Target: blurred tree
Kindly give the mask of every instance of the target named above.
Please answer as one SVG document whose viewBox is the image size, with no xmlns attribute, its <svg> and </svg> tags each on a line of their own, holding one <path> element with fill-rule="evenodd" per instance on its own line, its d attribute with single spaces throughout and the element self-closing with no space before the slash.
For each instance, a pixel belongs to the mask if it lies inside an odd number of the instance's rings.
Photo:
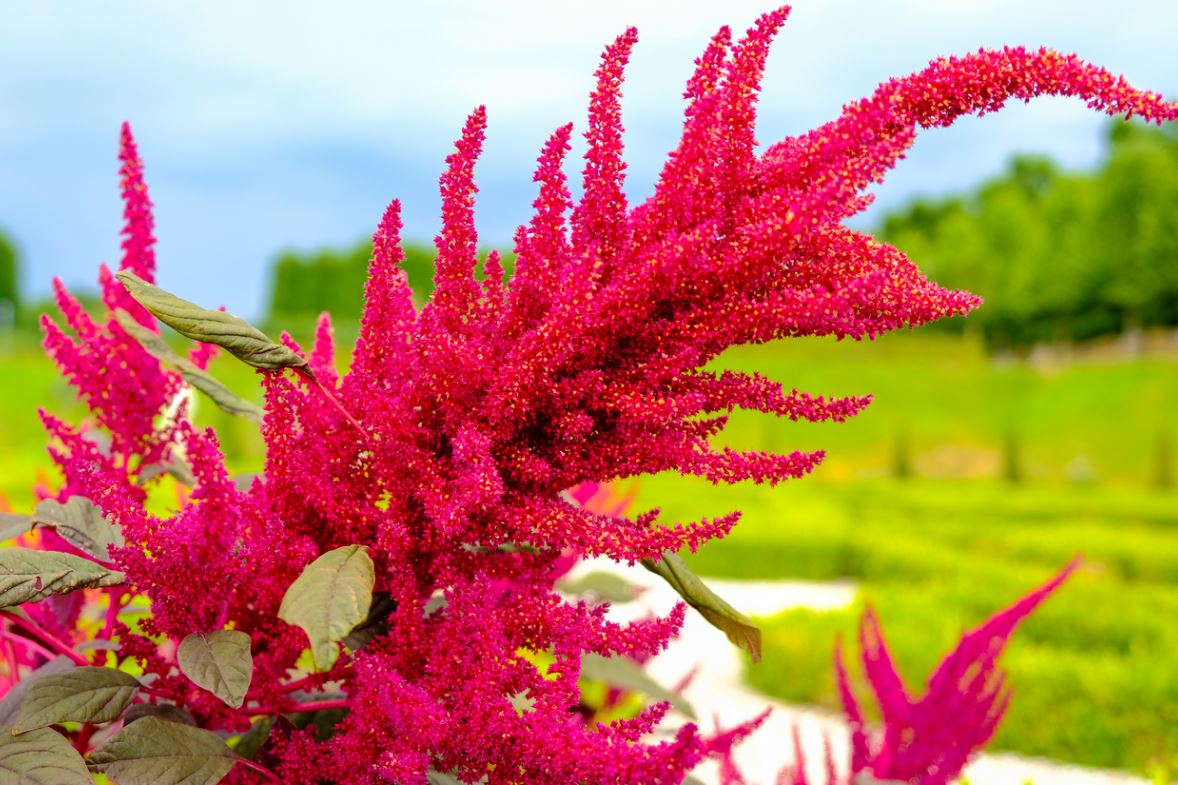
<svg viewBox="0 0 1178 785">
<path fill-rule="evenodd" d="M 1096 238 L 1109 267 L 1107 295 L 1109 302 L 1119 309 L 1125 328 L 1161 323 L 1178 293 L 1178 139 L 1174 135 L 1127 126 L 1111 133 L 1112 149 L 1110 160 L 1101 177 L 1102 185 L 1097 219 L 1105 229 Z"/>
<path fill-rule="evenodd" d="M 0 231 L 0 329 L 7 329 L 13 326 L 20 303 L 19 290 L 19 259 L 15 245 L 4 233 Z"/>
<path fill-rule="evenodd" d="M 1116 123 L 1109 133 L 1109 159 L 1092 173 L 1065 174 L 1043 157 L 1016 157 L 1005 172 L 968 195 L 936 201 L 921 200 L 884 218 L 880 236 L 907 252 L 934 278 L 945 285 L 973 290 L 987 299 L 987 306 L 965 323 L 981 325 L 991 348 L 1020 347 L 1043 341 L 1068 342 L 1150 325 L 1178 325 L 1178 131 L 1172 128 L 1155 129 L 1132 123 Z"/>
</svg>

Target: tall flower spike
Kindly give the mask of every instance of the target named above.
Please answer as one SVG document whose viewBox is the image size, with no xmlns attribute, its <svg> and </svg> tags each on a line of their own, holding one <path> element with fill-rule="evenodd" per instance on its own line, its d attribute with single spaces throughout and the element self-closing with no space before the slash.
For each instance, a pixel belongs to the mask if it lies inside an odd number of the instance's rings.
<svg viewBox="0 0 1178 785">
<path fill-rule="evenodd" d="M 335 365 L 335 357 L 334 332 L 330 314 L 322 311 L 317 320 L 315 342 L 309 358 L 309 366 L 315 377 L 321 385 L 330 390 L 335 390 L 338 379 L 338 375 Z"/>
<path fill-rule="evenodd" d="M 745 189 L 749 173 L 756 161 L 756 102 L 770 45 L 774 37 L 788 17 L 791 9 L 787 6 L 762 15 L 736 46 L 730 59 L 722 89 L 719 111 L 721 125 L 719 151 L 715 176 L 722 200 L 729 203 L 740 196 Z"/>
<path fill-rule="evenodd" d="M 345 385 L 355 384 L 358 377 L 366 385 L 386 386 L 406 377 L 409 371 L 410 338 L 417 316 L 407 276 L 402 266 L 404 255 L 401 245 L 401 206 L 399 200 L 393 200 L 388 206 L 373 237 L 373 251 L 365 286 L 364 307 L 359 334 L 353 355 L 351 370 Z"/>
<path fill-rule="evenodd" d="M 571 249 L 566 223 L 566 214 L 572 204 L 562 164 L 569 149 L 572 123 L 560 127 L 548 139 L 538 159 L 538 165 L 533 180 L 541 184 L 539 193 L 533 204 L 535 212 L 529 225 L 516 231 L 516 265 L 510 288 L 512 323 L 507 328 L 517 332 L 532 325 L 550 303 L 559 272 L 570 259 Z"/>
<path fill-rule="evenodd" d="M 473 210 L 476 187 L 473 176 L 474 166 L 481 152 L 487 122 L 486 109 L 480 105 L 467 119 L 462 135 L 446 160 L 449 167 L 440 179 L 443 229 L 436 239 L 437 250 L 434 296 L 423 310 L 422 317 L 437 319 L 451 333 L 461 332 L 461 321 L 479 301 L 480 290 L 474 274 L 477 261 L 477 237 Z"/>
<path fill-rule="evenodd" d="M 705 51 L 696 61 L 696 68 L 683 95 L 689 102 L 685 112 L 684 132 L 678 147 L 670 153 L 652 198 L 634 209 L 635 245 L 642 248 L 668 231 L 688 229 L 698 221 L 712 216 L 717 205 L 714 199 L 715 187 L 707 173 L 715 164 L 712 152 L 720 130 L 715 106 L 720 96 L 719 87 L 731 38 L 731 29 L 725 25 L 714 35 Z"/>
<path fill-rule="evenodd" d="M 857 211 L 856 195 L 870 183 L 879 181 L 913 143 L 916 129 L 947 126 L 963 114 L 982 114 L 1000 109 L 1010 97 L 1025 100 L 1046 94 L 1080 97 L 1092 108 L 1113 115 L 1138 116 L 1157 123 L 1178 119 L 1178 106 L 1153 93 L 1139 91 L 1104 69 L 1047 48 L 1031 52 L 1019 46 L 999 50 L 981 50 L 968 56 L 937 59 L 921 72 L 881 84 L 872 96 L 848 105 L 840 118 L 796 139 L 790 139 L 771 148 L 762 159 L 760 168 L 765 184 L 785 182 L 806 196 L 793 209 L 791 224 L 800 231 L 813 221 L 840 220 Z"/>
<path fill-rule="evenodd" d="M 121 192 L 124 204 L 124 217 L 122 249 L 123 253 L 119 266 L 120 270 L 130 270 L 148 282 L 154 282 L 156 269 L 153 207 L 143 175 L 143 166 L 129 123 L 123 122 L 121 129 L 119 158 L 121 165 L 119 172 Z M 112 310 L 119 308 L 129 311 L 143 326 L 159 331 L 155 321 L 147 311 L 134 300 L 104 266 L 100 275 L 104 303 Z"/>
<path fill-rule="evenodd" d="M 604 51 L 601 64 L 596 73 L 596 86 L 590 100 L 583 186 L 584 193 L 573 216 L 573 243 L 586 257 L 583 261 L 593 267 L 599 264 L 607 264 L 621 251 L 626 239 L 627 202 L 623 189 L 625 164 L 622 158 L 621 85 L 624 71 L 637 36 L 636 28 L 629 28 Z"/>
</svg>

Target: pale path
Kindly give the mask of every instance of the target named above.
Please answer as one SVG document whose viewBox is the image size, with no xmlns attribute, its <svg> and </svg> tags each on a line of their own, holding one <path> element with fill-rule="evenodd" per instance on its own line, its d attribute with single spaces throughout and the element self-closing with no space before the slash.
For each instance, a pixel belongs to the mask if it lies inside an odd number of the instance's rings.
<svg viewBox="0 0 1178 785">
<path fill-rule="evenodd" d="M 744 681 L 741 657 L 725 637 L 690 609 L 681 637 L 649 664 L 648 672 L 662 684 L 673 687 L 694 670 L 695 675 L 683 694 L 691 703 L 704 730 L 712 730 L 717 722 L 726 729 L 753 717 L 772 706 L 773 712 L 759 730 L 738 747 L 735 757 L 750 785 L 774 785 L 779 768 L 793 761 L 791 734 L 795 724 L 799 727 L 812 783 L 825 784 L 823 765 L 823 736 L 829 737 L 837 764 L 844 767 L 848 758 L 848 735 L 842 717 L 806 707 L 779 703 L 749 688 Z M 855 585 L 841 582 L 707 580 L 708 585 L 731 604 L 749 616 L 767 616 L 791 608 L 830 610 L 845 607 L 854 600 Z M 972 785 L 1022 785 L 1029 781 L 1037 785 L 1149 785 L 1146 781 L 1121 772 L 1090 769 L 1006 754 L 982 754 L 965 771 Z M 678 597 L 661 579 L 639 567 L 627 568 L 601 559 L 578 565 L 573 575 L 608 570 L 644 588 L 638 600 L 613 606 L 609 616 L 618 622 L 669 611 Z M 707 785 L 719 782 L 715 764 L 704 764 L 693 774 Z M 673 726 L 682 719 L 673 713 L 667 724 Z M 829 648 L 833 642 L 816 640 L 815 645 Z M 773 662 L 764 662 L 757 667 L 775 667 Z"/>
</svg>

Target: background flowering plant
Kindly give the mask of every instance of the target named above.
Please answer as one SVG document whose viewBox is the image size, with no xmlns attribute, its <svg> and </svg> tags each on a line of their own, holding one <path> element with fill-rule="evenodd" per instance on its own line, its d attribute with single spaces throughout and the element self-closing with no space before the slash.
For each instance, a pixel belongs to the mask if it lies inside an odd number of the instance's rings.
<svg viewBox="0 0 1178 785">
<path fill-rule="evenodd" d="M 630 518 L 582 505 L 568 489 L 667 469 L 720 482 L 775 483 L 809 473 L 823 453 L 742 452 L 710 445 L 736 407 L 816 422 L 858 414 L 870 399 L 814 397 L 759 375 L 703 370 L 729 346 L 812 334 L 861 338 L 970 311 L 978 298 L 930 283 L 901 252 L 843 224 L 870 202 L 866 190 L 903 156 L 918 130 L 1043 94 L 1074 95 L 1101 111 L 1162 122 L 1178 119 L 1178 107 L 1079 60 L 1048 50 L 1007 49 L 936 61 L 917 75 L 887 82 L 827 125 L 756 152 L 754 105 L 768 46 L 788 11 L 767 13 L 738 41 L 724 28 L 712 39 L 688 85 L 685 130 L 650 199 L 631 209 L 624 194 L 619 85 L 636 33 L 630 29 L 606 49 L 590 102 L 583 194 L 574 205 L 562 168 L 573 127 L 556 129 L 538 159 L 536 213 L 516 234 L 517 264 L 509 280 L 493 254 L 478 273 L 473 168 L 483 141 L 485 110 L 472 112 L 441 179 L 443 214 L 432 299 L 418 311 L 399 263 L 399 203 L 392 202 L 376 230 L 362 325 L 347 374 L 339 376 L 328 318 L 307 353 L 286 335 L 277 343 L 229 314 L 204 310 L 157 289 L 150 205 L 131 131 L 123 130 L 124 255 L 118 274 L 101 268 L 106 320 L 94 321 L 61 285 L 57 300 L 71 335 L 45 317 L 46 347 L 94 414 L 79 428 L 43 413 L 63 482 L 20 527 L 40 530 L 28 548 L 3 550 L 0 562 L 10 734 L 0 734 L 0 764 L 35 782 L 90 782 L 87 766 L 120 783 L 245 781 L 259 777 L 285 782 L 677 783 L 709 755 L 723 757 L 756 723 L 711 735 L 689 722 L 665 740 L 650 740 L 671 706 L 663 701 L 610 723 L 585 720 L 579 680 L 586 656 L 643 660 L 669 644 L 691 605 L 757 660 L 761 643 L 755 626 L 695 578 L 674 554 L 728 534 L 738 517 L 663 523 L 655 510 Z M 874 615 L 863 621 L 865 664 L 886 720 L 882 740 L 869 745 L 856 703 L 841 680 L 854 740 L 850 772 L 832 769 L 832 782 L 857 775 L 945 783 L 993 730 L 1007 699 L 993 662 L 1014 625 L 1063 579 L 1063 574 L 973 633 L 934 675 L 927 700 L 910 701 L 891 665 Z M 608 604 L 563 596 L 555 586 L 571 558 L 604 557 L 653 570 L 685 599 L 668 616 L 621 625 L 608 617 Z M 222 408 L 259 421 L 268 448 L 264 475 L 240 481 L 228 476 L 213 431 L 197 429 L 187 417 L 187 388 L 203 390 Z M 265 412 L 237 398 L 204 372 L 216 344 L 260 369 Z M 151 496 L 168 475 L 184 485 L 177 509 L 161 515 Z M 160 337 L 158 319 L 199 342 L 187 358 L 176 355 Z"/>
</svg>

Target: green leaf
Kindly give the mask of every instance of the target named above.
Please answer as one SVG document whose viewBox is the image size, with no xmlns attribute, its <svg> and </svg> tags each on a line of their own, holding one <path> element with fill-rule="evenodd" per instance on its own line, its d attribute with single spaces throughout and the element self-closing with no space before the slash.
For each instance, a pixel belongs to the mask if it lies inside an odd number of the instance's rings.
<svg viewBox="0 0 1178 785">
<path fill-rule="evenodd" d="M 603 681 L 610 685 L 634 692 L 641 693 L 658 701 L 666 701 L 682 714 L 693 720 L 697 717 L 690 703 L 679 693 L 663 686 L 648 675 L 638 663 L 628 657 L 620 656 L 606 658 L 588 651 L 582 656 L 581 675 L 587 678 Z"/>
<path fill-rule="evenodd" d="M 26 515 L 7 513 L 0 513 L 0 541 L 12 539 L 26 533 L 32 529 L 32 516 Z"/>
<path fill-rule="evenodd" d="M 276 721 L 276 717 L 269 715 L 264 715 L 250 727 L 251 728 L 240 736 L 234 750 L 240 756 L 252 760 L 256 758 L 257 754 L 268 740 Z"/>
<path fill-rule="evenodd" d="M 44 500 L 37 504 L 32 519 L 33 526 L 53 529 L 61 537 L 79 549 L 104 561 L 110 558 L 108 548 L 124 546 L 125 542 L 120 529 L 105 517 L 101 509 L 89 499 L 81 496 L 71 496 L 64 504 L 51 500 Z"/>
<path fill-rule="evenodd" d="M 535 710 L 535 700 L 529 695 L 529 691 L 527 689 L 508 696 L 509 702 L 519 715 Z"/>
<path fill-rule="evenodd" d="M 89 756 L 90 769 L 103 773 L 120 785 L 214 785 L 227 775 L 236 763 L 237 756 L 219 737 L 209 731 L 152 717 L 145 717 L 126 726 L 104 745 Z"/>
<path fill-rule="evenodd" d="M 592 595 L 604 601 L 615 603 L 623 603 L 633 600 L 637 594 L 637 587 L 620 576 L 610 572 L 596 571 L 584 575 L 574 580 L 561 580 L 556 587 L 565 594 L 580 595 Z"/>
<path fill-rule="evenodd" d="M 191 725 L 196 725 L 195 720 L 188 711 L 172 704 L 162 703 L 158 704 L 148 703 L 137 703 L 128 707 L 123 716 L 123 721 L 125 725 L 147 717 L 154 717 L 170 722 Z"/>
<path fill-rule="evenodd" d="M 114 315 L 122 328 L 140 343 L 145 350 L 157 359 L 174 367 L 188 384 L 205 394 L 221 409 L 229 414 L 243 417 L 257 423 L 261 422 L 263 412 L 261 408 L 237 395 L 213 376 L 172 350 L 162 336 L 144 327 L 124 310 L 117 310 Z M 169 321 L 159 314 L 151 311 L 163 321 L 171 325 Z M 184 303 L 191 308 L 204 311 L 189 303 Z M 222 312 L 216 311 L 211 313 L 228 316 Z M 130 285 L 123 281 L 130 291 Z M 185 302 L 175 298 L 180 304 Z M 177 328 L 182 334 L 188 334 Z"/>
<path fill-rule="evenodd" d="M 428 785 L 466 785 L 460 780 L 452 774 L 439 772 L 431 768 L 427 770 L 427 781 Z"/>
<path fill-rule="evenodd" d="M 9 727 L 0 726 L 0 782 L 4 785 L 93 785 L 93 781 L 81 757 L 64 736 L 50 729 L 40 729 L 14 737 Z"/>
<path fill-rule="evenodd" d="M 68 554 L 48 551 L 37 551 L 21 548 L 1 548 L 0 553 L 0 608 L 7 608 L 27 602 L 37 602 L 55 594 L 64 594 L 78 589 L 114 586 L 123 583 L 125 579 L 123 573 L 105 569 L 88 560 Z"/>
<path fill-rule="evenodd" d="M 253 670 L 250 635 L 236 630 L 220 630 L 206 634 L 198 632 L 186 636 L 181 642 L 177 651 L 177 659 L 180 669 L 192 682 L 214 694 L 232 708 L 241 708 L 251 682 Z"/>
<path fill-rule="evenodd" d="M 375 594 L 369 611 L 364 621 L 353 628 L 343 640 L 344 645 L 353 652 L 358 650 L 369 643 L 375 638 L 389 631 L 388 617 L 396 608 L 396 602 L 388 593 L 380 592 Z"/>
<path fill-rule="evenodd" d="M 689 569 L 680 557 L 668 551 L 658 562 L 648 559 L 642 561 L 643 566 L 663 578 L 690 606 L 694 608 L 711 624 L 725 633 L 730 642 L 749 653 L 756 664 L 761 658 L 761 631 L 750 619 L 738 611 L 708 588 L 704 582 Z"/>
<path fill-rule="evenodd" d="M 115 669 L 92 666 L 82 666 L 60 673 L 43 676 L 31 684 L 12 729 L 14 735 L 64 722 L 98 723 L 109 722 L 119 717 L 142 687 L 135 677 Z"/>
<path fill-rule="evenodd" d="M 139 467 L 136 480 L 139 485 L 143 485 L 152 480 L 164 475 L 169 475 L 181 484 L 191 488 L 195 485 L 196 480 L 191 467 L 186 460 L 173 455 L 169 460 L 149 464 Z"/>
<path fill-rule="evenodd" d="M 184 300 L 145 281 L 130 271 L 123 270 L 116 273 L 116 277 L 133 297 L 158 319 L 188 338 L 220 346 L 245 363 L 263 369 L 304 368 L 308 362 L 283 345 L 275 342 L 244 320 L 226 312 L 206 309 Z"/>
<path fill-rule="evenodd" d="M 306 631 L 311 644 L 312 657 L 318 670 L 323 671 L 331 667 L 339 656 L 339 644 L 369 613 L 375 581 L 375 568 L 366 551 L 358 544 L 331 550 L 311 562 L 285 592 L 279 611 L 279 618 Z"/>
</svg>

